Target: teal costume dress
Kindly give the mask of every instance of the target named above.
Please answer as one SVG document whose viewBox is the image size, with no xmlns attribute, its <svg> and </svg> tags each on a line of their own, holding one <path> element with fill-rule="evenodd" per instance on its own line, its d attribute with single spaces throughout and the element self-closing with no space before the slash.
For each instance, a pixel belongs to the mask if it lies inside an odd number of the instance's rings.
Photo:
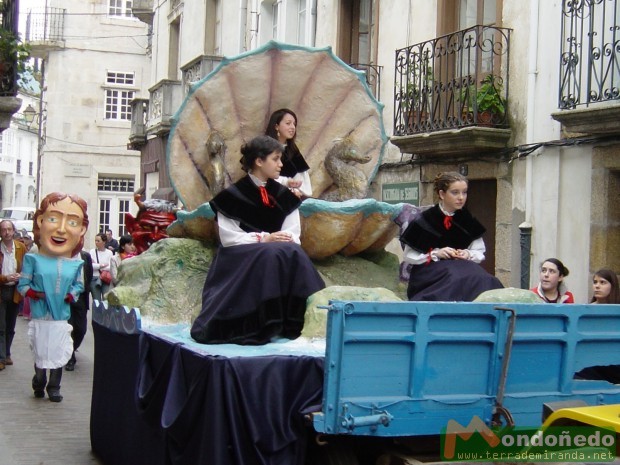
<svg viewBox="0 0 620 465">
<path fill-rule="evenodd" d="M 31 314 L 32 319 L 30 323 L 28 332 L 35 357 L 35 365 L 39 368 L 58 368 L 64 366 L 70 358 L 73 352 L 73 345 L 70 334 L 72 328 L 67 321 L 70 316 L 70 304 L 65 301 L 67 294 L 71 294 L 75 302 L 84 289 L 82 271 L 83 261 L 79 259 L 71 259 L 60 257 L 53 257 L 37 254 L 25 254 L 22 271 L 17 289 L 22 295 L 26 295 L 29 289 L 45 293 L 45 297 L 37 300 L 30 298 Z"/>
</svg>

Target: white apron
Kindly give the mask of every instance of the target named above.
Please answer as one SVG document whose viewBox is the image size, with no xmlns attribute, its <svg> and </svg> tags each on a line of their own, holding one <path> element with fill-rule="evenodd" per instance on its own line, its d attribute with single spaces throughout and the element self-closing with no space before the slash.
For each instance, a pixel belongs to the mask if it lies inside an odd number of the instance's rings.
<svg viewBox="0 0 620 465">
<path fill-rule="evenodd" d="M 32 319 L 29 324 L 28 334 L 30 342 L 30 347 L 33 353 L 36 368 L 47 369 L 62 368 L 69 360 L 73 352 L 73 342 L 71 336 L 72 327 L 66 320 L 54 320 Z"/>
</svg>

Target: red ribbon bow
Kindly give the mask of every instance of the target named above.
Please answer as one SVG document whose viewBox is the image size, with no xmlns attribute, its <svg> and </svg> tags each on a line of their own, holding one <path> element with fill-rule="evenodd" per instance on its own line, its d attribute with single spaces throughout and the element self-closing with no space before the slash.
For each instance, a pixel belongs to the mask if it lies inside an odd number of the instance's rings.
<svg viewBox="0 0 620 465">
<path fill-rule="evenodd" d="M 273 208 L 274 206 L 273 198 L 272 197 L 268 195 L 266 188 L 263 186 L 259 186 L 260 196 L 261 194 L 261 200 L 263 204 L 264 205 L 268 207 Z"/>
<path fill-rule="evenodd" d="M 448 230 L 452 227 L 452 216 L 446 215 L 444 217 L 444 221 L 443 221 L 445 229 Z"/>
</svg>

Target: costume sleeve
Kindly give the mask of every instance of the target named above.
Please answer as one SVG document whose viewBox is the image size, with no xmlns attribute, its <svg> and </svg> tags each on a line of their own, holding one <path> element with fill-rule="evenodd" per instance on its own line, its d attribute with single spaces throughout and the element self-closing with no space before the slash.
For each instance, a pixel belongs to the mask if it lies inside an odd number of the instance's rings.
<svg viewBox="0 0 620 465">
<path fill-rule="evenodd" d="M 470 259 L 476 263 L 481 263 L 485 258 L 486 247 L 482 238 L 478 238 L 469 245 L 467 250 L 469 251 L 470 255 Z"/>
<path fill-rule="evenodd" d="M 418 265 L 426 263 L 428 261 L 429 255 L 428 253 L 422 253 L 415 250 L 409 246 L 405 244 L 403 260 L 413 265 Z"/>
<path fill-rule="evenodd" d="M 34 262 L 33 257 L 28 254 L 24 256 L 21 274 L 17 286 L 17 290 L 23 297 L 31 287 L 34 270 Z"/>
<path fill-rule="evenodd" d="M 228 247 L 238 245 L 259 243 L 263 236 L 269 234 L 264 232 L 258 233 L 248 233 L 242 230 L 240 226 L 240 222 L 238 220 L 234 220 L 219 212 L 217 216 L 217 222 L 218 224 L 220 241 L 224 247 Z"/>
<path fill-rule="evenodd" d="M 310 179 L 309 170 L 297 174 L 294 179 L 303 182 L 299 188 L 303 195 L 307 197 L 312 196 L 312 188 Z"/>
<path fill-rule="evenodd" d="M 289 232 L 292 236 L 293 240 L 296 244 L 300 244 L 300 238 L 301 228 L 299 211 L 300 210 L 296 209 L 288 215 L 285 219 L 282 225 L 282 231 Z"/>
</svg>

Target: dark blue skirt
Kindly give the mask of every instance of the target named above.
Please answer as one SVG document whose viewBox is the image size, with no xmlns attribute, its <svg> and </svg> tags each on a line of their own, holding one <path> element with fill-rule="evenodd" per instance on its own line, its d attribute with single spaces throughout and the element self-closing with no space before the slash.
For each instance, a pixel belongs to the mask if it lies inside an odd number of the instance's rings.
<svg viewBox="0 0 620 465">
<path fill-rule="evenodd" d="M 473 301 L 478 295 L 487 290 L 503 288 L 501 282 L 494 276 L 485 271 L 480 265 L 472 261 L 462 260 L 441 260 L 425 264 L 412 266 L 408 285 L 407 296 L 410 301 Z"/>
<path fill-rule="evenodd" d="M 253 345 L 268 343 L 274 336 L 293 339 L 299 336 L 303 327 L 307 297 L 326 286 L 308 256 L 299 245 L 292 243 L 272 243 L 261 243 L 220 248 L 210 267 L 203 290 L 202 311 L 192 325 L 191 335 L 197 342 L 213 344 L 226 343 Z"/>
</svg>

